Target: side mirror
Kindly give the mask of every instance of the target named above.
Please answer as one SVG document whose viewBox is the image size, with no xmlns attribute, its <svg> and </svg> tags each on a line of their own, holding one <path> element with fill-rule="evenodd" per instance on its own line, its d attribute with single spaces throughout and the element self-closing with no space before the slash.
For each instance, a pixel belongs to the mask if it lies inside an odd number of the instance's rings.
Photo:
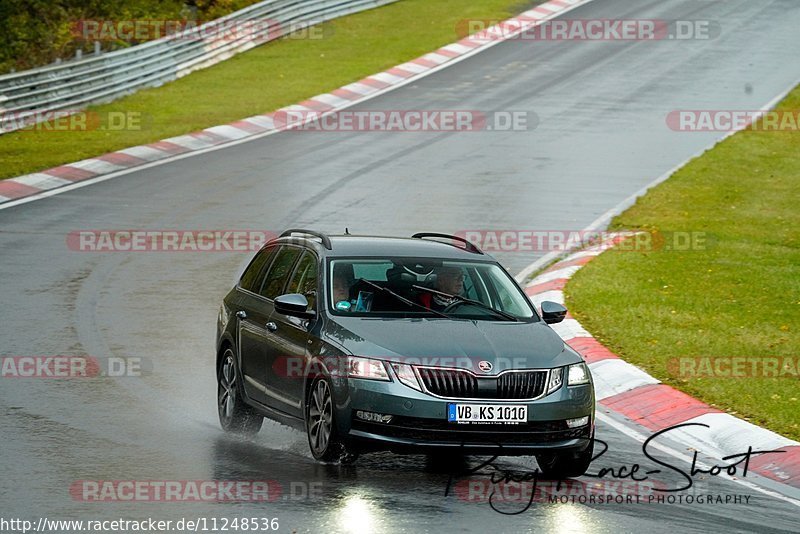
<svg viewBox="0 0 800 534">
<path fill-rule="evenodd" d="M 308 302 L 305 296 L 301 294 L 285 294 L 275 298 L 274 305 L 276 311 L 284 315 L 297 317 L 305 319 L 311 319 L 315 317 L 315 311 L 308 311 Z"/>
<path fill-rule="evenodd" d="M 542 317 L 547 324 L 554 324 L 562 322 L 566 316 L 567 310 L 563 305 L 550 301 L 545 301 L 541 303 L 541 309 Z"/>
</svg>

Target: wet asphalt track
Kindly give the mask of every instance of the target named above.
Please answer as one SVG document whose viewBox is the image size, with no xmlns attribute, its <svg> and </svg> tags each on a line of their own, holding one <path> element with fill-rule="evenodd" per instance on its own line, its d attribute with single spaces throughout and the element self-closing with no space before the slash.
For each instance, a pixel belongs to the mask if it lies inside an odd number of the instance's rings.
<svg viewBox="0 0 800 534">
<path fill-rule="evenodd" d="M 456 109 L 533 111 L 540 117 L 537 129 L 525 132 L 437 133 L 287 133 L 167 164 L 0 212 L 0 236 L 3 318 L 0 327 L 3 355 L 63 354 L 146 358 L 153 372 L 140 378 L 69 380 L 3 379 L 0 389 L 0 505 L 3 517 L 77 519 L 278 516 L 282 531 L 445 531 L 748 532 L 796 531 L 799 507 L 720 479 L 698 480 L 696 493 L 750 495 L 749 505 L 648 504 L 560 505 L 536 504 L 516 517 L 497 514 L 485 503 L 467 502 L 456 494 L 444 495 L 448 474 L 422 457 L 381 454 L 362 457 L 355 469 L 318 465 L 311 459 L 303 434 L 267 422 L 254 442 L 238 442 L 223 436 L 216 421 L 212 339 L 218 303 L 249 254 L 83 253 L 67 251 L 65 234 L 77 229 L 260 229 L 277 232 L 288 226 L 307 226 L 329 231 L 407 235 L 419 230 L 458 231 L 472 228 L 580 230 L 612 206 L 723 135 L 673 132 L 665 126 L 665 115 L 675 109 L 758 109 L 800 77 L 800 4 L 793 0 L 662 0 L 645 2 L 598 0 L 566 15 L 570 18 L 708 19 L 719 22 L 723 35 L 713 41 L 504 43 L 446 70 L 361 105 L 361 109 Z M 83 503 L 69 497 L 70 484 L 80 480 L 160 479 L 278 480 L 286 497 L 272 503 L 205 504 L 167 503 Z M 597 434 L 612 447 L 603 465 L 643 462 L 640 443 L 600 422 Z M 497 254 L 512 273 L 528 265 L 538 254 Z M 320 497 L 308 500 L 295 482 L 319 482 Z M 532 459 L 498 460 L 502 467 L 533 468 Z"/>
</svg>

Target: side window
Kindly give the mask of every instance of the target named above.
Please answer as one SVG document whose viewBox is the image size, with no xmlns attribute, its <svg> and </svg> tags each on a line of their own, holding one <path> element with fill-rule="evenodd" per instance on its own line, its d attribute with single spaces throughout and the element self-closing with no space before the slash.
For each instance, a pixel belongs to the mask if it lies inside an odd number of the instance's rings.
<svg viewBox="0 0 800 534">
<path fill-rule="evenodd" d="M 282 247 L 276 256 L 270 268 L 260 292 L 262 296 L 272 299 L 280 295 L 283 288 L 291 272 L 291 268 L 302 250 L 292 247 Z"/>
<path fill-rule="evenodd" d="M 308 300 L 310 309 L 314 309 L 317 291 L 317 259 L 311 252 L 305 252 L 302 257 L 298 262 L 291 281 L 286 292 L 303 294 Z"/>
<path fill-rule="evenodd" d="M 261 282 L 263 279 L 263 274 L 271 259 L 278 247 L 273 246 L 262 250 L 256 255 L 244 272 L 240 280 L 240 288 L 257 293 L 261 286 Z"/>
</svg>

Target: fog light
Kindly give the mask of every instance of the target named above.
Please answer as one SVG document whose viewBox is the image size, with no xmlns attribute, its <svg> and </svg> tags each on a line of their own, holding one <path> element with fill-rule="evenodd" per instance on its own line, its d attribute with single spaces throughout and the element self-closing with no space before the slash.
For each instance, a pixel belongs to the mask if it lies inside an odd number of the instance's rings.
<svg viewBox="0 0 800 534">
<path fill-rule="evenodd" d="M 356 411 L 356 417 L 362 420 L 371 422 L 382 423 L 390 423 L 393 418 L 393 415 L 386 415 L 372 412 L 364 411 L 358 410 L 360 411 Z"/>
<path fill-rule="evenodd" d="M 568 428 L 576 428 L 587 425 L 589 421 L 589 417 L 587 416 L 573 419 L 569 419 L 566 421 Z"/>
</svg>

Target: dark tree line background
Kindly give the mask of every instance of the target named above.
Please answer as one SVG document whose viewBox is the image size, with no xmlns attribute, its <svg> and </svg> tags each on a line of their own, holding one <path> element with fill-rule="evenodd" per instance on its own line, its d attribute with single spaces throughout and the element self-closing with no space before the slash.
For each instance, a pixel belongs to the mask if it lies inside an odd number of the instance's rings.
<svg viewBox="0 0 800 534">
<path fill-rule="evenodd" d="M 73 33 L 75 22 L 82 20 L 108 20 L 117 21 L 140 20 L 211 20 L 260 1 L 258 0 L 0 0 L 0 73 L 23 70 L 52 63 L 58 58 L 67 59 L 74 57 L 78 48 L 88 54 L 94 51 L 94 43 L 81 41 Z M 103 41 L 101 47 L 105 50 L 117 49 L 137 44 L 129 41 Z"/>
</svg>

